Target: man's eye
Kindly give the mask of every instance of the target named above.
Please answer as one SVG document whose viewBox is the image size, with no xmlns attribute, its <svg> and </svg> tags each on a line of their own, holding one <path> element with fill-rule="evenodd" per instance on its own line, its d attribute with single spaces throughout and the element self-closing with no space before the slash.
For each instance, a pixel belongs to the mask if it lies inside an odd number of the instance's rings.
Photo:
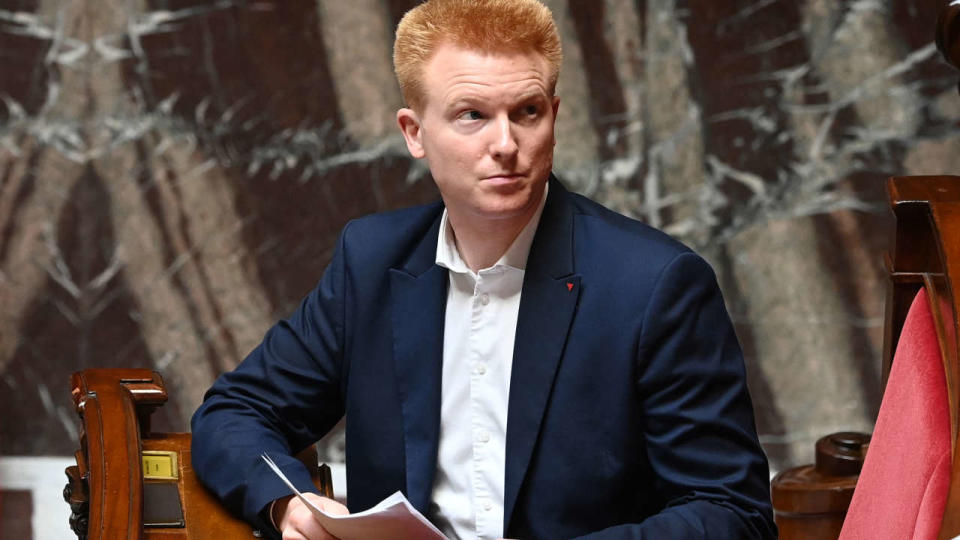
<svg viewBox="0 0 960 540">
<path fill-rule="evenodd" d="M 529 116 L 534 116 L 538 114 L 539 112 L 539 108 L 535 105 L 529 105 L 525 107 L 524 108 L 524 113 Z"/>
<path fill-rule="evenodd" d="M 460 115 L 460 119 L 467 120 L 478 120 L 482 119 L 482 115 L 478 111 L 474 110 L 470 110 L 465 112 Z"/>
</svg>

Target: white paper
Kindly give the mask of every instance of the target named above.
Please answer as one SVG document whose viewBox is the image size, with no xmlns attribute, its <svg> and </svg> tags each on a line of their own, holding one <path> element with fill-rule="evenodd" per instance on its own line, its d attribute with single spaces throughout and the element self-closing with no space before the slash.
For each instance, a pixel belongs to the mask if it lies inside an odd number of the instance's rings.
<svg viewBox="0 0 960 540">
<path fill-rule="evenodd" d="M 342 540 L 447 540 L 445 536 L 414 507 L 408 501 L 402 492 L 398 491 L 366 511 L 348 515 L 334 515 L 326 513 L 301 494 L 277 466 L 269 456 L 262 454 L 262 458 L 299 499 L 304 502 L 327 532 Z"/>
</svg>

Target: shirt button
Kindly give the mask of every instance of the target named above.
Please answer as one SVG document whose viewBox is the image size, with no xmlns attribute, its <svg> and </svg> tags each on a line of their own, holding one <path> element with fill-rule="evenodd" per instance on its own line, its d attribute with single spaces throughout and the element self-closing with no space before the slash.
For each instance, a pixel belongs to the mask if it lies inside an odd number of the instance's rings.
<svg viewBox="0 0 960 540">
<path fill-rule="evenodd" d="M 482 431 L 479 435 L 479 438 L 480 442 L 485 443 L 489 442 L 490 438 L 490 434 L 486 431 Z"/>
<path fill-rule="evenodd" d="M 484 305 L 488 305 L 490 300 L 489 298 L 489 294 L 487 293 L 483 293 L 480 298 L 481 303 Z"/>
<path fill-rule="evenodd" d="M 492 504 L 489 502 L 485 502 L 487 503 L 484 503 L 483 507 L 485 511 L 490 511 L 492 508 Z"/>
<path fill-rule="evenodd" d="M 476 368 L 476 373 L 480 375 L 484 375 L 486 373 L 486 369 L 485 365 L 481 364 L 479 364 Z"/>
</svg>

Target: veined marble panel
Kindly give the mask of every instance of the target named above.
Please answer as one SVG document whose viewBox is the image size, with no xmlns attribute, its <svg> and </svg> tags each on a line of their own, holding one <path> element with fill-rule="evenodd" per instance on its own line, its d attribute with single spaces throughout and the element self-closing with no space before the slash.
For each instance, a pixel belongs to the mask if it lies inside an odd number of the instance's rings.
<svg viewBox="0 0 960 540">
<path fill-rule="evenodd" d="M 77 445 L 77 426 L 67 387 L 70 372 L 93 366 L 148 367 L 162 372 L 173 392 L 157 421 L 163 429 L 183 430 L 214 376 L 238 363 L 274 321 L 290 312 L 321 276 L 342 225 L 355 216 L 434 200 L 438 194 L 423 164 L 410 159 L 394 127 L 393 111 L 401 102 L 389 65 L 393 26 L 415 0 L 260 0 L 0 1 L 0 409 L 0 455 L 70 455 Z M 815 438 L 837 429 L 870 430 L 879 403 L 881 334 L 885 286 L 881 261 L 891 223 L 885 200 L 885 179 L 892 175 L 960 172 L 957 77 L 939 58 L 932 43 L 938 3 L 903 0 L 548 0 L 558 20 L 566 53 L 559 89 L 557 168 L 569 186 L 617 210 L 662 228 L 700 251 L 714 265 L 745 351 L 760 433 L 775 469 L 811 461 Z M 342 459 L 342 441 L 335 433 L 322 445 L 329 460 Z"/>
</svg>

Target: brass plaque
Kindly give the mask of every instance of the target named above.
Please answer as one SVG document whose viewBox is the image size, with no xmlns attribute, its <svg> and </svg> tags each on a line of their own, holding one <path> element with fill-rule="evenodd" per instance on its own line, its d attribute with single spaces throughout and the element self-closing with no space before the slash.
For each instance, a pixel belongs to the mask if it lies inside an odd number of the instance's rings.
<svg viewBox="0 0 960 540">
<path fill-rule="evenodd" d="M 177 453 L 170 451 L 143 451 L 141 454 L 143 475 L 144 479 L 159 480 L 175 480 L 179 478 L 177 460 Z"/>
</svg>

